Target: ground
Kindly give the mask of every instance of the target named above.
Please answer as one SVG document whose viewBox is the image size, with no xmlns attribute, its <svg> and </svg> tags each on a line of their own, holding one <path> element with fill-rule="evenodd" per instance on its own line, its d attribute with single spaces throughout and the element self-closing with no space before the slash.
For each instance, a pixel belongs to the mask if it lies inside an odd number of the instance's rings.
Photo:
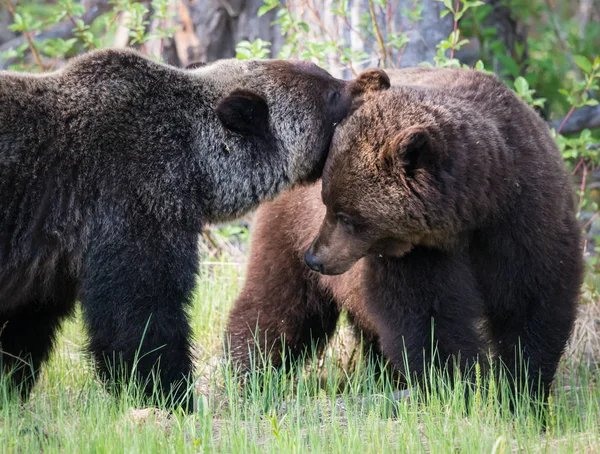
<svg viewBox="0 0 600 454">
<path fill-rule="evenodd" d="M 242 283 L 244 269 L 243 262 L 202 262 L 192 315 L 197 348 L 199 408 L 193 415 L 170 414 L 136 405 L 135 397 L 112 398 L 97 380 L 82 347 L 85 341 L 79 318 L 70 321 L 63 329 L 58 346 L 50 364 L 45 369 L 30 401 L 22 406 L 7 400 L 0 386 L 0 444 L 3 452 L 136 452 L 299 452 L 436 452 L 590 452 L 600 452 L 600 366 L 596 348 L 600 347 L 600 302 L 584 305 L 568 352 L 563 359 L 551 404 L 550 425 L 545 435 L 538 431 L 533 415 L 522 405 L 515 417 L 498 411 L 498 402 L 488 396 L 486 389 L 491 383 L 484 383 L 473 401 L 468 415 L 462 410 L 463 394 L 448 392 L 434 396 L 426 406 L 414 399 L 404 399 L 395 408 L 390 404 L 391 389 L 375 378 L 372 368 L 356 360 L 348 328 L 342 325 L 323 361 L 299 374 L 265 376 L 263 390 L 256 386 L 257 377 L 252 377 L 248 391 L 243 394 L 230 370 L 217 356 L 229 309 Z"/>
</svg>

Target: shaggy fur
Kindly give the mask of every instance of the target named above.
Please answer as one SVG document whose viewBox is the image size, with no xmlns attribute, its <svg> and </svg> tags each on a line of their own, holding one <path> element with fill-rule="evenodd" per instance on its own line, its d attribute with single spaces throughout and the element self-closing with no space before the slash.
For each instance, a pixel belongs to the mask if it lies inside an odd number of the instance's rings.
<svg viewBox="0 0 600 454">
<path fill-rule="evenodd" d="M 300 62 L 227 60 L 183 70 L 153 62 L 132 51 L 105 50 L 78 57 L 59 71 L 41 76 L 0 71 L 0 356 L 2 373 L 25 361 L 31 364 L 13 375 L 15 384 L 22 385 L 25 395 L 33 384 L 41 363 L 48 357 L 60 322 L 73 311 L 76 299 L 80 297 L 90 338 L 90 348 L 104 376 L 121 372 L 121 364 L 131 373 L 134 360 L 141 380 L 157 374 L 164 392 L 191 373 L 190 329 L 186 314 L 198 266 L 197 236 L 203 223 L 232 219 L 272 197 L 288 185 L 314 180 L 320 174 L 336 123 L 346 116 L 353 97 L 360 96 L 365 81 L 346 82 L 334 78 L 315 65 Z M 374 70 L 366 74 L 366 82 L 376 74 L 387 80 L 385 72 Z M 153 369 L 160 358 L 160 372 Z"/>
<path fill-rule="evenodd" d="M 432 335 L 442 362 L 454 358 L 463 368 L 489 349 L 507 365 L 520 390 L 525 388 L 523 364 L 529 362 L 529 389 L 546 395 L 573 325 L 583 268 L 580 228 L 576 220 L 572 189 L 559 152 L 544 122 L 495 77 L 473 71 L 419 68 L 389 74 L 400 86 L 364 97 L 365 103 L 336 130 L 321 184 L 289 192 L 262 207 L 257 214 L 246 283 L 232 311 L 228 326 L 229 348 L 238 365 L 248 370 L 256 331 L 260 350 L 269 351 L 275 365 L 281 363 L 281 341 L 284 337 L 292 358 L 333 332 L 340 309 L 345 307 L 400 372 L 410 371 L 420 377 L 430 357 Z"/>
</svg>

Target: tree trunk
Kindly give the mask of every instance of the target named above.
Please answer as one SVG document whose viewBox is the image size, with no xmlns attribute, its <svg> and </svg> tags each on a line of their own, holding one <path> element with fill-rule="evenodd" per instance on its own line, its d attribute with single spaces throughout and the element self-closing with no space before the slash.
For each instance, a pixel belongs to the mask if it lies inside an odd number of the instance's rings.
<svg viewBox="0 0 600 454">
<path fill-rule="evenodd" d="M 509 7 L 506 4 L 505 0 L 485 0 L 485 3 L 493 7 L 485 19 L 482 25 L 487 28 L 496 28 L 496 38 L 502 43 L 506 53 L 506 56 L 511 58 L 520 66 L 522 74 L 526 67 L 521 63 L 526 60 L 528 54 L 527 43 L 527 31 L 525 25 L 514 18 Z M 469 38 L 470 42 L 464 47 L 456 53 L 456 57 L 463 63 L 471 67 L 475 65 L 477 61 L 485 56 L 491 59 L 492 70 L 497 74 L 501 74 L 504 69 L 502 60 L 493 54 L 491 49 L 487 48 L 482 48 L 479 38 L 476 36 Z M 523 45 L 522 49 L 518 49 L 518 45 Z"/>
<path fill-rule="evenodd" d="M 191 19 L 195 27 L 195 32 L 198 39 L 198 46 L 190 51 L 190 60 L 210 62 L 218 59 L 235 57 L 236 44 L 243 40 L 253 41 L 258 38 L 272 43 L 274 52 L 278 52 L 284 40 L 278 27 L 273 27 L 269 24 L 275 20 L 275 10 L 259 18 L 257 12 L 264 2 L 261 0 L 194 0 L 189 6 Z"/>
<path fill-rule="evenodd" d="M 415 4 L 414 0 L 404 0 L 390 1 L 391 6 L 386 10 L 373 6 L 382 40 L 378 41 L 376 32 L 365 36 L 359 29 L 359 23 L 363 15 L 370 15 L 369 0 L 348 0 L 349 15 L 348 20 L 353 30 L 337 15 L 331 12 L 334 6 L 332 0 L 288 0 L 288 8 L 294 14 L 301 14 L 303 19 L 310 27 L 310 34 L 317 39 L 339 42 L 355 51 L 365 52 L 369 56 L 363 61 L 353 63 L 353 73 L 374 66 L 396 67 L 414 66 L 423 61 L 433 62 L 438 42 L 448 37 L 452 29 L 452 17 L 439 18 L 444 5 L 435 0 L 422 0 L 422 20 L 410 25 L 407 18 L 401 14 L 403 8 L 412 9 Z M 275 18 L 275 10 L 260 18 L 256 17 L 258 8 L 263 5 L 263 0 L 208 0 L 208 5 L 197 1 L 190 6 L 200 44 L 196 56 L 200 61 L 208 61 L 235 56 L 235 45 L 243 39 L 251 41 L 260 38 L 272 43 L 271 57 L 275 59 L 284 42 L 279 26 L 269 26 Z M 392 51 L 388 46 L 388 36 L 403 31 L 408 34 L 410 41 L 406 49 Z M 348 68 L 332 56 L 328 61 L 331 71 L 337 75 L 348 75 Z"/>
<path fill-rule="evenodd" d="M 6 9 L 0 9 L 0 45 L 14 38 L 14 33 L 9 30 L 8 27 L 11 22 L 12 18 Z"/>
</svg>

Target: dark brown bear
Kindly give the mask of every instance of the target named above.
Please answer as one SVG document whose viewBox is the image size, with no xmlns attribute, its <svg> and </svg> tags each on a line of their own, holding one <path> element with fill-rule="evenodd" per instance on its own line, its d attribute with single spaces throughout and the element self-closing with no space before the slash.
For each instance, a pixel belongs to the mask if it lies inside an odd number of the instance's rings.
<svg viewBox="0 0 600 454">
<path fill-rule="evenodd" d="M 337 129 L 325 167 L 322 183 L 290 192 L 262 207 L 257 217 L 246 284 L 229 318 L 230 351 L 238 364 L 247 369 L 255 329 L 262 348 L 270 351 L 274 364 L 281 362 L 281 341 L 284 337 L 292 358 L 304 351 L 312 340 L 321 341 L 333 332 L 341 308 L 346 308 L 360 327 L 376 338 L 381 349 L 402 374 L 408 368 L 419 377 L 430 358 L 432 335 L 442 361 L 459 357 L 461 367 L 490 350 L 506 363 L 514 377 L 524 377 L 517 349 L 529 364 L 529 384 L 532 392 L 547 391 L 572 328 L 583 270 L 580 236 L 569 179 L 557 148 L 544 122 L 495 77 L 472 71 L 422 68 L 397 72 L 390 77 L 405 85 L 366 96 L 364 104 Z"/>
<path fill-rule="evenodd" d="M 61 323 L 74 311 L 77 299 L 81 303 L 91 351 L 103 378 L 136 380 L 161 404 L 190 403 L 187 383 L 192 374 L 191 333 L 187 313 L 198 270 L 198 235 L 204 224 L 236 218 L 286 188 L 319 178 L 336 124 L 346 117 L 353 100 L 378 81 L 389 87 L 387 75 L 379 70 L 368 71 L 354 81 L 339 81 L 317 66 L 306 62 L 224 60 L 184 70 L 157 63 L 131 50 L 106 49 L 79 56 L 56 72 L 38 75 L 0 71 L 0 377 L 27 396 L 50 353 Z"/>
</svg>

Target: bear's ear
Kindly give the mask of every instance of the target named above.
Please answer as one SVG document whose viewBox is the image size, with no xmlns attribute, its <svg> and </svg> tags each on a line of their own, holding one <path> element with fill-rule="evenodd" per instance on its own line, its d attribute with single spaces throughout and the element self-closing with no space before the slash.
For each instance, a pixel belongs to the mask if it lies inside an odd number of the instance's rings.
<svg viewBox="0 0 600 454">
<path fill-rule="evenodd" d="M 364 102 L 364 96 L 365 94 L 389 89 L 391 85 L 389 77 L 386 72 L 380 69 L 371 68 L 364 71 L 353 81 L 351 82 L 350 89 L 350 93 L 352 97 L 352 103 L 349 110 L 348 116 L 352 115 L 355 111 L 359 109 Z"/>
<path fill-rule="evenodd" d="M 391 85 L 389 77 L 386 72 L 380 69 L 371 68 L 362 72 L 351 85 L 351 95 L 356 96 L 362 94 L 389 89 Z"/>
<path fill-rule="evenodd" d="M 379 154 L 379 158 L 382 165 L 391 169 L 401 166 L 409 176 L 413 175 L 415 170 L 428 167 L 436 162 L 438 157 L 433 140 L 426 126 L 416 125 L 405 129 L 396 135 L 387 146 L 383 147 Z"/>
<path fill-rule="evenodd" d="M 267 102 L 264 98 L 257 94 L 247 90 L 237 89 L 232 92 L 226 97 L 220 101 L 215 110 L 218 118 L 225 128 L 236 133 L 248 136 L 266 136 L 269 129 L 269 110 Z"/>
</svg>

